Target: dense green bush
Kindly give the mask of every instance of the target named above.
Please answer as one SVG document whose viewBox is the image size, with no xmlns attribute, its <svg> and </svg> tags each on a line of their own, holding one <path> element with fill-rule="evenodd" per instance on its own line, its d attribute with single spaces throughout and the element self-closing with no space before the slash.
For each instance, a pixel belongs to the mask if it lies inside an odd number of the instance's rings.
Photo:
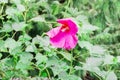
<svg viewBox="0 0 120 80">
<path fill-rule="evenodd" d="M 120 72 L 119 68 L 120 58 L 120 20 L 120 0 L 0 0 L 0 80 L 13 80 L 18 78 L 22 80 L 78 80 L 120 80 Z M 56 20 L 62 18 L 73 18 L 79 26 L 79 31 L 77 35 L 79 39 L 77 46 L 74 49 L 70 50 L 58 49 L 50 45 L 49 38 L 46 34 L 46 32 L 55 27 L 59 25 Z"/>
</svg>

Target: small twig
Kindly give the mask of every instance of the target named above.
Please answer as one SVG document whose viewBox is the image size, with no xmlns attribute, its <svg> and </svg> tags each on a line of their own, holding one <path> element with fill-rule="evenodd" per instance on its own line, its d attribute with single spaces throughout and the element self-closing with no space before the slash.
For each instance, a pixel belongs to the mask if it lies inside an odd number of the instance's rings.
<svg viewBox="0 0 120 80">
<path fill-rule="evenodd" d="M 46 69 L 45 69 L 48 75 L 49 80 L 51 80 L 50 74 L 48 70 Z"/>
<path fill-rule="evenodd" d="M 72 56 L 70 65 L 70 69 L 69 74 L 71 74 L 73 69 L 73 52 L 71 51 Z"/>
<path fill-rule="evenodd" d="M 0 15 L 2 14 L 4 6 L 5 6 L 5 4 L 4 2 L 1 8 Z"/>
<path fill-rule="evenodd" d="M 14 37 L 17 32 L 14 32 L 14 34 L 12 36 L 13 39 Z"/>
</svg>

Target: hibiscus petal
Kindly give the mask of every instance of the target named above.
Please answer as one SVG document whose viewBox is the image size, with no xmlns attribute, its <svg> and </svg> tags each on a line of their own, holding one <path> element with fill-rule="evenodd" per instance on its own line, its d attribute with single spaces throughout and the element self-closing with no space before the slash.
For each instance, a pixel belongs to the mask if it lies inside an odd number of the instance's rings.
<svg viewBox="0 0 120 80">
<path fill-rule="evenodd" d="M 78 41 L 78 39 L 76 35 L 69 35 L 67 36 L 66 36 L 64 48 L 68 50 L 73 49 L 76 45 Z"/>
<path fill-rule="evenodd" d="M 46 33 L 50 38 L 52 38 L 58 34 L 61 28 L 62 27 L 57 27 L 52 29 Z"/>
<path fill-rule="evenodd" d="M 70 18 L 67 18 L 63 19 L 58 19 L 57 22 L 63 24 L 68 25 L 68 20 L 70 20 Z"/>
<path fill-rule="evenodd" d="M 50 38 L 50 41 L 51 45 L 52 45 L 58 48 L 63 48 L 63 47 L 65 43 L 65 38 L 64 38 L 66 34 L 62 33 L 64 32 L 59 32 L 57 35 L 52 38 Z"/>
<path fill-rule="evenodd" d="M 74 34 L 76 34 L 78 32 L 78 28 L 75 22 L 71 20 L 68 20 L 68 25 L 70 29 L 70 32 Z"/>
<path fill-rule="evenodd" d="M 64 25 L 68 25 L 68 26 L 70 29 L 70 33 L 72 34 L 76 34 L 78 32 L 78 28 L 76 24 L 72 19 L 68 18 L 64 19 L 58 19 L 57 21 L 62 24 Z"/>
</svg>

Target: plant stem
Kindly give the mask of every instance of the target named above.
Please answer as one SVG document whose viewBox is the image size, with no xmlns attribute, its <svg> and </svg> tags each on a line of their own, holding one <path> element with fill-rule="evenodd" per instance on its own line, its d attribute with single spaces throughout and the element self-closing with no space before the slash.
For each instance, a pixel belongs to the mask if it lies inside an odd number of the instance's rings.
<svg viewBox="0 0 120 80">
<path fill-rule="evenodd" d="M 49 69 L 45 69 L 48 75 L 48 78 L 51 80 L 49 71 L 47 70 Z"/>
<path fill-rule="evenodd" d="M 5 4 L 4 2 L 1 8 L 0 15 L 2 14 L 4 6 L 5 6 Z"/>
<path fill-rule="evenodd" d="M 98 80 L 102 80 L 100 76 L 95 73 L 92 73 L 98 78 L 100 79 Z"/>
<path fill-rule="evenodd" d="M 71 51 L 72 56 L 70 65 L 70 69 L 69 76 L 72 72 L 73 68 L 73 52 Z"/>
<path fill-rule="evenodd" d="M 14 37 L 17 32 L 18 31 L 14 32 L 14 35 L 13 33 L 12 38 L 14 38 Z"/>
<path fill-rule="evenodd" d="M 71 2 L 71 0 L 68 0 L 68 2 L 67 6 L 69 7 Z"/>
</svg>

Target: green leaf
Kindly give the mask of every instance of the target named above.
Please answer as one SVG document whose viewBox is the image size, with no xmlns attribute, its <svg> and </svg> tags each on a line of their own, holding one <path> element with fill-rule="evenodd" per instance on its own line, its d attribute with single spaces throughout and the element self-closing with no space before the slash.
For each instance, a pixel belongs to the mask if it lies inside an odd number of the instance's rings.
<svg viewBox="0 0 120 80">
<path fill-rule="evenodd" d="M 51 49 L 49 47 L 45 46 L 42 48 L 47 52 L 51 52 Z"/>
<path fill-rule="evenodd" d="M 117 62 L 119 62 L 120 64 L 120 56 L 117 56 Z"/>
<path fill-rule="evenodd" d="M 21 4 L 17 4 L 17 8 L 20 12 L 24 12 L 25 10 L 25 6 Z"/>
<path fill-rule="evenodd" d="M 32 41 L 35 45 L 35 43 L 41 44 L 39 45 L 44 48 L 45 45 L 46 47 L 49 46 L 49 37 L 45 36 L 46 37 L 42 37 L 37 35 L 35 38 L 34 37 Z"/>
<path fill-rule="evenodd" d="M 25 34 L 20 36 L 18 41 L 25 43 L 26 42 L 32 39 L 28 34 Z"/>
<path fill-rule="evenodd" d="M 37 50 L 36 46 L 33 44 L 27 45 L 27 48 L 24 50 L 27 52 L 36 52 Z"/>
<path fill-rule="evenodd" d="M 0 60 L 2 56 L 2 55 L 0 52 Z"/>
<path fill-rule="evenodd" d="M 64 52 L 60 52 L 61 55 L 66 59 L 70 61 L 72 60 L 72 55 L 70 53 Z"/>
<path fill-rule="evenodd" d="M 59 13 L 60 6 L 58 1 L 54 1 L 52 5 L 51 6 L 52 10 L 51 10 L 53 15 L 55 15 Z"/>
<path fill-rule="evenodd" d="M 109 64 L 113 64 L 114 62 L 113 61 L 114 57 L 111 55 L 105 55 L 104 60 L 104 65 Z"/>
<path fill-rule="evenodd" d="M 94 54 L 98 54 L 98 55 L 102 54 L 106 54 L 105 53 L 106 50 L 102 47 L 99 45 L 96 45 L 92 46 L 90 50 L 89 49 L 90 53 Z"/>
<path fill-rule="evenodd" d="M 90 33 L 90 32 L 100 29 L 96 26 L 94 26 L 90 24 L 83 24 L 81 28 L 80 26 L 80 33 Z"/>
<path fill-rule="evenodd" d="M 26 64 L 21 62 L 18 62 L 16 66 L 16 69 L 25 70 L 30 69 L 30 64 Z"/>
<path fill-rule="evenodd" d="M 60 12 L 66 17 L 71 17 L 71 15 L 70 14 L 65 12 Z"/>
<path fill-rule="evenodd" d="M 20 46 L 16 47 L 10 51 L 10 54 L 14 55 L 22 53 L 22 48 L 23 47 Z"/>
<path fill-rule="evenodd" d="M 62 62 L 60 62 L 59 65 L 55 65 L 52 67 L 51 68 L 53 72 L 54 76 L 59 75 L 61 72 L 66 71 L 70 68 L 69 67 L 66 63 Z"/>
<path fill-rule="evenodd" d="M 59 61 L 57 57 L 53 56 L 50 57 L 50 59 L 49 57 L 47 61 L 46 64 L 47 62 L 46 66 L 49 67 L 52 65 L 58 65 Z"/>
<path fill-rule="evenodd" d="M 48 75 L 44 70 L 41 74 L 42 77 L 47 77 Z"/>
<path fill-rule="evenodd" d="M 116 74 L 112 71 L 110 72 L 109 72 L 106 78 L 106 80 L 118 80 Z"/>
<path fill-rule="evenodd" d="M 81 48 L 85 48 L 89 50 L 90 50 L 93 45 L 89 42 L 87 41 L 79 41 L 78 43 Z"/>
<path fill-rule="evenodd" d="M 23 31 L 27 24 L 24 23 L 26 22 L 16 22 L 12 24 L 12 28 L 16 31 Z"/>
<path fill-rule="evenodd" d="M 2 69 L 8 68 L 9 68 L 9 69 L 14 67 L 16 64 L 15 58 L 6 58 L 0 61 L 3 63 L 3 67 L 5 68 Z"/>
<path fill-rule="evenodd" d="M 60 80 L 83 80 L 81 78 L 75 75 L 69 75 L 65 72 L 62 72 L 58 75 Z"/>
<path fill-rule="evenodd" d="M 32 18 L 31 21 L 40 22 L 45 22 L 45 18 L 39 15 L 39 16 Z"/>
<path fill-rule="evenodd" d="M 84 67 L 76 66 L 75 65 L 75 69 L 78 70 L 82 70 L 86 71 L 95 72 L 95 73 L 103 78 L 105 78 L 107 74 L 107 72 L 105 71 L 100 70 L 99 67 L 93 66 L 88 66 L 87 64 L 87 67 L 85 63 L 83 66 Z"/>
<path fill-rule="evenodd" d="M 86 67 L 96 67 L 101 65 L 103 61 L 103 58 L 91 57 L 89 57 L 88 59 L 87 57 L 86 64 L 85 63 Z"/>
<path fill-rule="evenodd" d="M 88 49 L 91 55 L 100 55 L 104 54 L 106 50 L 102 47 L 98 45 L 92 45 L 90 42 L 86 41 L 79 41 L 78 43 L 81 48 L 85 48 Z"/>
<path fill-rule="evenodd" d="M 82 80 L 79 76 L 73 75 L 69 75 L 67 80 Z M 63 78 L 63 80 L 64 80 L 64 79 Z"/>
<path fill-rule="evenodd" d="M 37 64 L 46 63 L 46 62 L 48 59 L 46 56 L 41 54 L 42 53 L 37 53 L 35 59 L 37 60 Z"/>
<path fill-rule="evenodd" d="M 20 58 L 19 62 L 26 64 L 30 64 L 32 59 L 33 59 L 33 55 L 29 53 L 25 52 L 24 52 L 20 54 Z"/>
<path fill-rule="evenodd" d="M 48 36 L 42 37 L 37 35 L 36 37 L 32 39 L 32 43 L 35 44 L 39 44 L 40 46 L 38 47 L 42 47 L 45 51 L 50 52 L 51 52 L 51 49 L 49 47 L 49 37 Z"/>
<path fill-rule="evenodd" d="M 70 17 L 77 16 L 81 14 L 78 10 L 78 8 L 76 8 L 65 6 L 65 8 L 71 16 L 68 17 Z M 75 12 L 76 12 L 76 13 L 75 14 Z"/>
<path fill-rule="evenodd" d="M 24 52 L 20 54 L 20 59 L 17 64 L 16 67 L 16 69 L 22 69 L 20 70 L 30 69 L 31 67 L 31 60 L 33 59 L 33 55 L 29 53 Z"/>
<path fill-rule="evenodd" d="M 0 0 L 0 4 L 1 2 L 4 3 L 8 3 L 8 0 Z"/>
<path fill-rule="evenodd" d="M 76 17 L 76 21 L 77 19 L 78 21 L 83 23 L 84 24 L 88 23 L 88 18 L 87 17 L 83 15 L 80 15 Z"/>
<path fill-rule="evenodd" d="M 1 40 L 0 41 L 0 51 L 6 52 L 7 50 L 7 48 L 5 48 L 5 41 Z"/>
<path fill-rule="evenodd" d="M 11 7 L 7 7 L 6 11 L 5 11 L 7 15 L 11 16 L 10 17 L 15 15 L 13 14 L 17 14 L 18 12 L 19 11 L 15 8 Z"/>
<path fill-rule="evenodd" d="M 10 24 L 8 23 L 4 23 L 2 30 L 4 32 L 11 32 L 13 30 Z"/>
<path fill-rule="evenodd" d="M 5 41 L 5 45 L 3 45 L 7 48 L 11 49 L 11 50 L 15 48 L 16 47 L 21 46 L 21 43 L 20 42 L 16 42 L 14 39 L 10 38 L 9 38 Z"/>
<path fill-rule="evenodd" d="M 21 0 L 13 0 L 13 1 L 16 5 L 21 3 Z"/>
<path fill-rule="evenodd" d="M 48 59 L 46 66 L 51 68 L 54 75 L 55 76 L 61 73 L 62 72 L 66 71 L 70 68 L 69 67 L 65 62 L 58 60 L 59 59 L 54 56 L 52 56 L 52 57 Z"/>
</svg>

